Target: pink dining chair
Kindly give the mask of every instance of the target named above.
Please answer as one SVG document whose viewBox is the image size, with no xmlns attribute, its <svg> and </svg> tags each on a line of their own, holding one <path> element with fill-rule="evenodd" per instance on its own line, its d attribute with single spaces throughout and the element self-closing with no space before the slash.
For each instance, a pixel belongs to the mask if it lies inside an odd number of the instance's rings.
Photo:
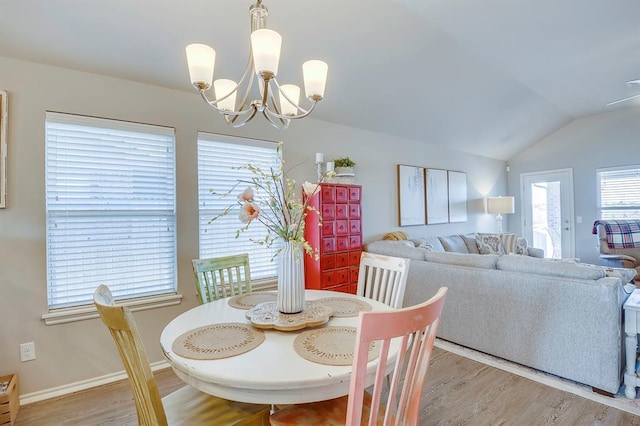
<svg viewBox="0 0 640 426">
<path fill-rule="evenodd" d="M 422 392 L 426 379 L 426 375 L 440 317 L 448 289 L 442 286 L 433 297 L 422 304 L 390 311 L 361 312 L 356 341 L 350 385 L 349 395 L 331 400 L 290 406 L 284 408 L 272 414 L 270 420 L 271 426 L 316 425 L 417 425 Z M 379 361 L 371 394 L 364 390 L 370 343 L 378 341 L 380 346 Z M 389 359 L 390 341 L 395 338 L 401 338 L 401 347 L 407 347 L 407 351 L 401 351 L 396 358 L 389 388 L 385 391 L 384 380 Z"/>
</svg>

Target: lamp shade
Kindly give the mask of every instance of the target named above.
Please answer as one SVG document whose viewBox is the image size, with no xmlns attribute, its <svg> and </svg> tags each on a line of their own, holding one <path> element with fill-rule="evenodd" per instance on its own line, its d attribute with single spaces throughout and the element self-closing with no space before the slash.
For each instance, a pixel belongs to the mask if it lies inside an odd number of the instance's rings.
<svg viewBox="0 0 640 426">
<path fill-rule="evenodd" d="M 275 77 L 277 74 L 281 48 L 282 38 L 277 32 L 267 29 L 259 29 L 252 32 L 251 37 L 251 44 L 255 71 L 257 75 L 263 72 L 271 72 Z"/>
<path fill-rule="evenodd" d="M 280 85 L 280 101 L 281 111 L 283 115 L 295 115 L 297 112 L 298 102 L 299 104 L 300 88 L 296 85 L 290 84 Z M 287 98 L 294 102 L 294 104 L 288 101 Z"/>
<path fill-rule="evenodd" d="M 207 88 L 211 87 L 213 77 L 216 53 L 214 49 L 209 46 L 202 44 L 191 44 L 186 47 L 186 53 L 189 71 L 192 84 L 197 83 L 203 83 Z"/>
<path fill-rule="evenodd" d="M 303 65 L 303 75 L 305 90 L 305 94 L 307 98 L 311 98 L 316 95 L 322 98 L 324 95 L 325 88 L 328 69 L 328 65 L 324 62 L 319 60 L 308 60 Z"/>
<path fill-rule="evenodd" d="M 509 197 L 487 197 L 487 213 L 496 214 L 513 214 L 515 211 L 514 201 L 514 197 L 507 196 Z"/>
<path fill-rule="evenodd" d="M 224 79 L 219 79 L 214 81 L 214 90 L 216 99 L 220 99 L 225 96 L 230 95 L 222 100 L 218 102 L 218 107 L 226 111 L 234 111 L 235 107 L 236 98 L 236 94 L 235 90 L 237 85 L 234 80 Z"/>
</svg>

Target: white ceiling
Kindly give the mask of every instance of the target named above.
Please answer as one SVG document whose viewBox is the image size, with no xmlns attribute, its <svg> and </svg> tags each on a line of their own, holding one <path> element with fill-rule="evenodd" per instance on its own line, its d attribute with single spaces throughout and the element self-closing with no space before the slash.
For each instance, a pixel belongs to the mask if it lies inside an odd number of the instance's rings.
<svg viewBox="0 0 640 426">
<path fill-rule="evenodd" d="M 312 114 L 315 119 L 423 141 L 503 160 L 509 158 L 575 118 L 612 109 L 604 104 L 640 92 L 640 87 L 628 87 L 624 82 L 640 78 L 640 0 L 263 0 L 270 12 L 268 26 L 284 36 L 278 80 L 301 84 L 301 63 L 309 59 L 324 59 L 330 66 L 325 98 Z M 0 56 L 13 57 L 153 84 L 195 93 L 190 85 L 184 52 L 185 45 L 199 41 L 213 46 L 217 52 L 215 78 L 240 78 L 248 55 L 250 0 L 0 0 Z M 616 108 L 635 106 L 634 102 L 618 104 Z"/>
</svg>

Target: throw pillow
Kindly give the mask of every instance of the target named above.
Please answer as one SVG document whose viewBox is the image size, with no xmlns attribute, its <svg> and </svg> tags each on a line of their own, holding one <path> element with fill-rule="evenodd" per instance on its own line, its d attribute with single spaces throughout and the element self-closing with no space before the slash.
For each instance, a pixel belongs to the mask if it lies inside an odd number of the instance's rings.
<svg viewBox="0 0 640 426">
<path fill-rule="evenodd" d="M 489 234 L 479 233 L 475 235 L 478 248 L 480 254 L 491 254 L 504 255 L 505 253 L 504 247 L 501 239 L 499 234 Z"/>
<path fill-rule="evenodd" d="M 501 233 L 499 235 L 503 245 L 506 254 L 512 254 L 516 253 L 516 248 L 517 238 L 518 238 L 516 234 L 508 233 Z"/>
<path fill-rule="evenodd" d="M 416 245 L 417 247 L 425 249 L 430 252 L 444 252 L 445 250 L 440 241 L 437 237 L 429 237 L 427 238 L 421 238 L 416 241 Z"/>
<path fill-rule="evenodd" d="M 477 243 L 475 238 L 475 234 L 471 234 L 467 235 L 461 235 L 461 236 L 464 241 L 467 248 L 467 251 L 472 254 L 480 254 L 478 248 Z"/>
<path fill-rule="evenodd" d="M 423 241 L 416 247 L 421 248 L 427 250 L 427 252 L 434 252 L 436 251 L 432 243 L 428 241 L 424 240 L 426 241 Z"/>
<path fill-rule="evenodd" d="M 447 237 L 438 237 L 443 247 L 446 252 L 469 253 L 465 242 L 460 235 L 452 235 Z"/>
<path fill-rule="evenodd" d="M 528 243 L 525 237 L 520 237 L 516 239 L 516 244 L 515 253 L 519 255 L 528 255 Z"/>
</svg>

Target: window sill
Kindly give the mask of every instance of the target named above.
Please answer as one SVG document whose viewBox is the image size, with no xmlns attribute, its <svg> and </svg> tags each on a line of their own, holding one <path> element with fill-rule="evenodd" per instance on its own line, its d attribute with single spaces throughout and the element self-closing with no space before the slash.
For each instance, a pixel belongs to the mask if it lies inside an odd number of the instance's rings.
<svg viewBox="0 0 640 426">
<path fill-rule="evenodd" d="M 269 278 L 258 280 L 251 280 L 252 291 L 262 291 L 277 290 L 277 278 L 275 277 L 273 278 Z"/>
<path fill-rule="evenodd" d="M 71 308 L 54 310 L 41 316 L 46 325 L 54 325 L 84 320 L 100 317 L 94 305 L 83 305 L 83 306 Z M 129 307 L 131 311 L 139 311 L 164 307 L 180 304 L 182 300 L 182 294 L 169 294 L 135 299 L 118 302 L 119 305 Z"/>
</svg>

